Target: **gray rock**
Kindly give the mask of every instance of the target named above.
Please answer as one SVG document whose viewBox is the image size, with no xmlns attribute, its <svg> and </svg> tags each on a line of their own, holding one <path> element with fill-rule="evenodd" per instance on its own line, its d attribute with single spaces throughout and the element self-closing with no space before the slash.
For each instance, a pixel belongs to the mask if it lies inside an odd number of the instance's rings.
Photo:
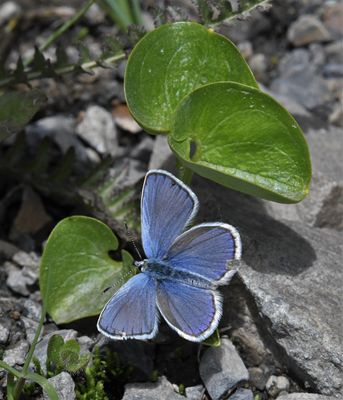
<svg viewBox="0 0 343 400">
<path fill-rule="evenodd" d="M 60 400 L 74 400 L 75 398 L 75 384 L 71 376 L 66 372 L 61 372 L 61 373 L 47 380 L 52 384 L 52 386 L 55 388 Z M 48 397 L 47 393 L 43 392 L 43 399 L 45 400 L 49 400 L 49 395 Z"/>
<path fill-rule="evenodd" d="M 125 385 L 125 392 L 122 400 L 159 400 L 163 399 L 174 400 L 181 400 L 185 397 L 178 394 L 174 392 L 173 385 L 163 376 L 155 383 L 137 383 L 129 384 Z"/>
<path fill-rule="evenodd" d="M 238 388 L 235 393 L 230 396 L 229 399 L 230 400 L 253 400 L 254 398 L 253 392 L 249 389 L 242 388 Z"/>
<path fill-rule="evenodd" d="M 94 105 L 87 108 L 82 120 L 77 126 L 76 129 L 77 134 L 85 140 L 100 154 L 116 154 L 118 150 L 118 143 L 117 132 L 110 113 L 102 107 Z"/>
<path fill-rule="evenodd" d="M 249 61 L 249 65 L 255 76 L 258 81 L 260 81 L 264 82 L 267 78 L 266 74 L 268 67 L 268 62 L 267 58 L 264 54 L 260 53 L 259 53 L 252 55 Z"/>
<path fill-rule="evenodd" d="M 268 380 L 266 384 L 266 388 L 270 396 L 275 397 L 281 393 L 282 392 L 288 392 L 290 387 L 290 383 L 288 379 L 284 376 L 279 376 L 271 375 Z"/>
<path fill-rule="evenodd" d="M 249 369 L 249 380 L 252 385 L 258 389 L 262 391 L 266 386 L 266 382 L 267 384 L 268 377 L 266 373 L 262 368 L 258 367 L 252 367 L 250 368 Z"/>
<path fill-rule="evenodd" d="M 32 343 L 35 336 L 35 334 L 39 324 L 40 323 L 30 318 L 24 317 L 26 316 L 21 316 L 21 320 L 23 323 L 25 327 L 26 337 L 28 341 L 30 344 Z"/>
<path fill-rule="evenodd" d="M 313 15 L 303 15 L 298 18 L 295 22 L 291 24 L 288 30 L 287 35 L 288 40 L 295 46 L 301 46 L 309 44 L 315 42 L 324 42 L 330 40 L 330 34 L 328 31 L 319 19 Z"/>
<path fill-rule="evenodd" d="M 28 253 L 23 251 L 19 251 L 13 256 L 12 260 L 18 264 L 19 265 L 23 267 L 29 268 L 29 269 L 34 271 L 38 271 L 38 270 L 40 259 L 36 253 L 32 252 Z"/>
<path fill-rule="evenodd" d="M 185 394 L 187 399 L 192 400 L 202 400 L 205 390 L 205 388 L 201 385 L 196 385 L 198 386 L 187 387 L 185 390 Z"/>
<path fill-rule="evenodd" d="M 327 129 L 317 130 L 312 129 L 307 132 L 306 138 L 309 145 L 312 162 L 313 172 L 313 176 L 309 195 L 301 202 L 297 204 L 288 205 L 269 202 L 264 202 L 265 209 L 273 218 L 297 221 L 300 220 L 311 226 L 330 228 L 339 230 L 343 229 L 343 167 L 340 161 L 341 154 L 343 153 L 343 143 L 341 130 L 331 126 Z"/>
<path fill-rule="evenodd" d="M 40 319 L 41 311 L 42 307 L 41 304 L 38 303 L 29 298 L 24 300 L 23 305 L 25 309 L 25 313 L 26 317 L 30 318 L 38 322 Z"/>
<path fill-rule="evenodd" d="M 4 257 L 6 258 L 4 259 L 12 259 L 12 258 L 19 250 L 19 248 L 18 248 L 12 244 L 12 243 L 1 240 L 0 241 L 0 255 Z"/>
<path fill-rule="evenodd" d="M 253 50 L 252 43 L 249 41 L 244 41 L 239 43 L 238 44 L 238 48 L 243 57 L 248 61 L 253 54 Z"/>
<path fill-rule="evenodd" d="M 273 93 L 292 99 L 306 108 L 311 109 L 324 103 L 330 99 L 331 95 L 324 79 L 319 74 L 308 51 L 303 49 L 298 49 L 286 54 L 282 59 L 279 66 L 280 76 L 272 82 L 270 89 Z"/>
<path fill-rule="evenodd" d="M 283 394 L 277 397 L 277 400 L 334 400 L 335 398 L 331 396 L 326 396 L 318 394 L 308 393 L 292 393 L 288 394 Z"/>
<path fill-rule="evenodd" d="M 295 99 L 282 94 L 277 93 L 270 90 L 261 84 L 260 86 L 261 90 L 262 90 L 273 97 L 285 107 L 295 118 L 299 116 L 300 117 L 311 117 L 311 115 L 309 111 Z"/>
<path fill-rule="evenodd" d="M 27 296 L 31 293 L 30 286 L 34 285 L 37 282 L 38 278 L 39 258 L 34 252 L 28 253 L 20 251 L 14 255 L 12 259 L 15 263 L 6 261 L 4 265 L 8 274 L 6 282 L 7 286 L 15 292 L 25 296 Z M 23 268 L 19 268 L 17 265 L 21 266 Z"/>
<path fill-rule="evenodd" d="M 343 151 L 343 141 L 342 139 L 343 133 L 341 129 L 329 125 L 328 128 L 317 130 L 311 129 L 306 132 L 306 139 L 309 145 L 313 168 L 314 173 L 318 172 L 333 181 L 338 182 L 342 180 L 342 175 L 343 167 L 340 162 L 340 157 Z"/>
<path fill-rule="evenodd" d="M 25 357 L 29 349 L 29 343 L 25 340 L 21 340 L 9 348 L 7 348 L 4 352 L 3 357 L 3 361 L 9 365 L 13 367 L 17 365 L 19 366 L 24 364 L 25 360 Z"/>
<path fill-rule="evenodd" d="M 64 341 L 77 338 L 77 331 L 71 329 L 67 330 L 68 329 L 64 329 L 62 330 L 58 330 L 50 333 L 46 335 L 38 342 L 34 352 L 34 357 L 35 357 L 39 360 L 41 367 L 44 372 L 46 372 L 46 368 L 47 350 L 49 340 L 53 335 L 57 334 L 63 337 Z"/>
<path fill-rule="evenodd" d="M 31 187 L 27 187 L 23 190 L 21 206 L 12 224 L 10 234 L 10 239 L 15 240 L 19 238 L 23 235 L 31 235 L 36 233 L 52 222 L 51 218 L 47 213 L 44 206 L 43 202 L 39 195 Z"/>
<path fill-rule="evenodd" d="M 339 102 L 335 105 L 335 106 L 334 110 L 332 112 L 329 117 L 329 122 L 337 126 L 343 127 L 343 104 Z"/>
<path fill-rule="evenodd" d="M 81 349 L 81 353 L 82 352 L 90 351 L 93 346 L 94 346 L 95 342 L 93 339 L 87 336 L 82 336 L 77 339 Z"/>
<path fill-rule="evenodd" d="M 246 255 L 246 263 L 242 263 L 240 271 L 244 281 L 252 294 L 262 315 L 270 325 L 270 329 L 276 342 L 287 356 L 290 371 L 324 394 L 339 394 L 343 388 L 341 379 L 343 368 L 342 349 L 338 339 L 341 331 L 340 304 L 342 283 L 340 237 L 314 228 L 309 228 L 295 223 L 290 225 L 289 237 L 284 230 L 272 233 L 273 228 L 269 227 L 267 233 L 265 228 L 260 227 L 260 236 L 255 239 L 260 243 L 256 246 L 268 247 L 268 251 L 259 251 L 251 252 L 251 256 Z M 271 237 L 283 241 L 283 248 L 272 243 Z M 298 236 L 300 240 L 293 241 L 291 231 Z"/>
<path fill-rule="evenodd" d="M 8 275 L 7 278 L 6 283 L 9 288 L 15 292 L 24 296 L 28 296 L 30 293 L 29 287 L 34 284 L 37 280 L 37 273 L 28 268 L 22 269 L 18 268 L 15 264 L 9 262 L 5 262 L 4 266 L 5 266 Z"/>
<path fill-rule="evenodd" d="M 342 38 L 343 32 L 343 23 L 342 25 L 343 17 L 343 5 L 341 1 L 331 1 L 326 3 L 324 6 L 323 13 L 323 21 L 325 26 L 330 32 L 334 36 Z"/>
<path fill-rule="evenodd" d="M 310 193 L 303 201 L 297 204 L 286 205 L 277 203 L 264 202 L 265 208 L 268 214 L 277 219 L 296 221 L 300 220 L 311 226 L 341 230 L 343 229 L 343 187 L 342 182 L 336 182 L 329 179 L 322 175 L 315 174 L 312 179 Z"/>
<path fill-rule="evenodd" d="M 208 392 L 213 400 L 218 400 L 242 383 L 249 379 L 249 375 L 247 370 L 237 351 L 229 339 L 223 337 L 221 347 L 212 347 L 206 350 L 201 360 L 199 368 L 200 375 Z"/>
<path fill-rule="evenodd" d="M 303 382 L 313 391 L 338 397 L 342 395 L 343 350 L 340 340 L 342 323 L 341 303 L 343 282 L 341 265 L 342 255 L 342 241 L 340 235 L 335 232 L 306 226 L 301 223 L 292 222 L 282 223 L 262 214 L 260 201 L 251 197 L 236 193 L 204 180 L 194 179 L 195 190 L 200 200 L 199 220 L 220 220 L 230 223 L 238 228 L 242 235 L 244 260 L 240 265 L 239 272 L 251 296 L 251 300 L 255 305 L 255 316 L 260 319 L 259 330 L 272 349 L 275 358 L 288 368 L 289 376 Z"/>
<path fill-rule="evenodd" d="M 0 322 L 0 344 L 2 345 L 6 344 L 9 338 L 10 332 L 9 328 L 4 324 L 4 323 Z"/>
<path fill-rule="evenodd" d="M 326 56 L 330 62 L 334 63 L 341 64 L 343 63 L 343 39 L 341 39 L 336 41 L 325 46 L 325 50 Z"/>
<path fill-rule="evenodd" d="M 16 3 L 12 1 L 6 1 L 1 5 L 0 6 L 0 26 L 4 25 L 6 23 L 11 19 L 13 19 L 17 17 L 21 14 L 21 7 Z"/>
</svg>

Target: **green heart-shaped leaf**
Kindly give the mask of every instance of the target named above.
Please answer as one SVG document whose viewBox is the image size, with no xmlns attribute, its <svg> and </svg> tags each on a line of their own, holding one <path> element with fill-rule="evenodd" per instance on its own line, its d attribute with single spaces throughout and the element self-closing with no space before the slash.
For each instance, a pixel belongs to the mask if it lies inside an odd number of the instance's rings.
<svg viewBox="0 0 343 400">
<path fill-rule="evenodd" d="M 46 99 L 44 95 L 39 91 L 34 90 L 27 92 L 10 92 L 0 95 L 0 141 L 21 130 L 30 120 L 39 109 Z"/>
<path fill-rule="evenodd" d="M 64 323 L 90 316 L 98 315 L 105 304 L 111 296 L 111 291 L 102 292 L 114 283 L 128 279 L 127 267 L 129 255 L 125 253 L 126 265 L 124 269 L 121 262 L 115 261 L 109 256 L 109 252 L 118 249 L 118 240 L 109 228 L 101 222 L 93 218 L 78 216 L 74 216 L 62 220 L 52 231 L 45 247 L 40 266 L 40 287 L 47 311 L 52 317 L 56 323 Z"/>
<path fill-rule="evenodd" d="M 132 51 L 128 61 L 125 77 L 125 90 L 128 106 L 135 119 L 147 130 L 153 133 L 165 133 L 170 131 L 172 114 L 182 98 L 204 84 L 221 81 L 234 81 L 255 87 L 257 84 L 247 64 L 235 46 L 228 39 L 212 30 L 193 22 L 179 22 L 172 24 L 166 24 L 145 35 Z"/>
<path fill-rule="evenodd" d="M 295 120 L 284 108 L 268 95 L 251 87 L 231 82 L 222 82 L 204 86 L 194 91 L 181 102 L 174 115 L 174 122 L 169 139 L 170 146 L 185 165 L 200 175 L 226 186 L 252 195 L 284 203 L 292 203 L 301 201 L 308 193 L 311 176 L 311 164 L 307 144 L 300 128 Z"/>
</svg>

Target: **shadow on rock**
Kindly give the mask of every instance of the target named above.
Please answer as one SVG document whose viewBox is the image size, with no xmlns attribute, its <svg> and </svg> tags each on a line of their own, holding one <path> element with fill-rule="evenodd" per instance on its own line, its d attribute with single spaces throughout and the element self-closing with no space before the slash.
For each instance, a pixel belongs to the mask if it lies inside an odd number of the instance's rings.
<svg viewBox="0 0 343 400">
<path fill-rule="evenodd" d="M 240 232 L 243 244 L 243 260 L 254 269 L 262 273 L 268 273 L 288 275 L 297 275 L 311 267 L 316 259 L 315 251 L 308 242 L 289 226 L 273 219 L 266 214 L 263 203 L 259 200 L 247 195 L 230 190 L 202 178 L 195 177 L 193 187 L 200 200 L 200 208 L 197 222 L 212 221 L 220 221 L 229 223 L 235 226 Z"/>
</svg>

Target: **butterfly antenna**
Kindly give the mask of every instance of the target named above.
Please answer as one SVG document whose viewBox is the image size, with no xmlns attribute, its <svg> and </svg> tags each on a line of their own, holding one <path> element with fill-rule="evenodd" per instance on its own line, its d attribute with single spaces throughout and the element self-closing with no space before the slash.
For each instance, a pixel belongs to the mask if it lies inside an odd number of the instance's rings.
<svg viewBox="0 0 343 400">
<path fill-rule="evenodd" d="M 125 221 L 125 227 L 127 235 L 135 250 L 137 254 L 141 261 L 143 260 L 142 256 L 136 244 L 130 231 L 129 230 L 127 223 Z"/>
</svg>

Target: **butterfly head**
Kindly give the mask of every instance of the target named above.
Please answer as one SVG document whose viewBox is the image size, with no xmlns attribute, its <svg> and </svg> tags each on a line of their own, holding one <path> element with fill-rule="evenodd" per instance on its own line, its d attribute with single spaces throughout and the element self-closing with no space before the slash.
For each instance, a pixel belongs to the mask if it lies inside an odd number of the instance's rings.
<svg viewBox="0 0 343 400">
<path fill-rule="evenodd" d="M 144 261 L 135 261 L 134 263 L 135 267 L 137 267 L 138 268 L 140 272 L 144 272 L 146 270 L 147 266 L 147 260 L 142 260 Z"/>
</svg>

